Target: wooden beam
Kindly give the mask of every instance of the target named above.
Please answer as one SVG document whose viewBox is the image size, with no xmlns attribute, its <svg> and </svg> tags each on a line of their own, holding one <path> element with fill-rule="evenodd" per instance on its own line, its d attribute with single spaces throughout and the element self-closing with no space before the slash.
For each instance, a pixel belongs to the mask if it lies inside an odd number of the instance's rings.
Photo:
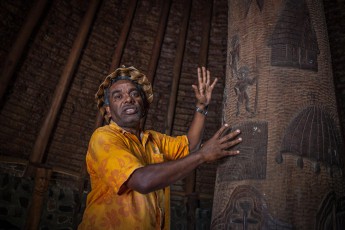
<svg viewBox="0 0 345 230">
<path fill-rule="evenodd" d="M 26 220 L 25 228 L 23 229 L 39 229 L 39 226 L 41 215 L 43 208 L 45 193 L 47 192 L 52 172 L 51 169 L 47 168 L 38 168 L 36 169 L 35 178 L 35 182 L 34 189 L 27 215 Z"/>
<path fill-rule="evenodd" d="M 56 119 L 65 96 L 66 96 L 67 90 L 78 62 L 81 52 L 85 44 L 88 33 L 100 1 L 98 0 L 91 0 L 89 6 L 81 24 L 77 37 L 74 42 L 69 57 L 54 93 L 53 100 L 37 138 L 36 139 L 33 151 L 30 157 L 30 163 L 42 163 L 43 157 L 50 137 L 54 126 L 56 122 Z"/>
<path fill-rule="evenodd" d="M 115 69 L 119 67 L 122 57 L 125 46 L 129 33 L 134 17 L 137 5 L 138 0 L 132 0 L 129 4 L 129 8 L 123 25 L 117 45 L 112 58 L 112 62 L 109 69 L 108 74 L 112 73 Z M 104 119 L 102 116 L 100 112 L 98 112 L 96 117 L 95 128 L 95 129 L 103 125 Z"/>
<path fill-rule="evenodd" d="M 199 205 L 199 198 L 195 191 L 196 177 L 196 170 L 193 170 L 186 178 L 185 183 L 185 187 L 187 195 L 187 221 L 188 229 L 196 229 L 196 219 L 195 212 Z M 203 27 L 202 37 L 199 55 L 198 66 L 200 67 L 205 66 L 206 68 L 207 64 L 210 32 L 212 17 L 213 1 L 205 1 L 206 6 L 202 8 L 206 9 L 201 16 L 202 23 Z"/>
<path fill-rule="evenodd" d="M 173 74 L 173 79 L 170 96 L 169 105 L 167 113 L 167 116 L 165 128 L 165 132 L 167 135 L 171 135 L 172 133 L 173 122 L 175 110 L 178 88 L 182 66 L 183 57 L 185 48 L 187 33 L 189 22 L 190 14 L 191 12 L 192 0 L 189 0 L 185 2 L 185 6 L 183 14 L 183 19 L 182 23 L 180 27 L 180 32 L 179 39 L 176 56 L 174 61 Z"/>
<path fill-rule="evenodd" d="M 209 41 L 212 18 L 213 2 L 214 1 L 206 1 L 207 6 L 203 7 L 205 11 L 201 16 L 201 20 L 203 20 L 203 30 L 201 43 L 199 55 L 199 59 L 198 63 L 199 67 L 203 66 L 207 67 L 207 62 L 209 45 Z M 186 179 L 185 189 L 187 194 L 192 194 L 195 192 L 195 188 L 196 172 L 194 169 L 189 176 Z"/>
<path fill-rule="evenodd" d="M 27 160 L 20 158 L 8 156 L 0 155 L 0 163 L 14 164 L 21 165 L 26 165 L 28 164 L 28 160 Z"/>
<path fill-rule="evenodd" d="M 158 29 L 154 43 L 147 73 L 148 80 L 151 82 L 152 87 L 153 87 L 154 79 L 157 67 L 163 41 L 165 32 L 167 25 L 169 14 L 171 4 L 171 0 L 166 0 L 168 1 L 164 1 L 160 16 Z M 146 115 L 143 119 L 141 126 L 143 130 L 146 122 L 147 117 Z"/>
<path fill-rule="evenodd" d="M 48 2 L 47 0 L 37 0 L 32 8 L 31 8 L 26 20 L 17 37 L 15 42 L 10 51 L 6 59 L 3 67 L 1 71 L 0 84 L 0 100 L 2 101 L 7 88 L 21 57 L 22 57 L 24 49 L 25 48 L 34 29 L 38 23 Z"/>
<path fill-rule="evenodd" d="M 207 3 L 208 5 L 203 9 L 206 9 L 204 14 L 202 14 L 203 26 L 203 30 L 201 43 L 199 55 L 199 59 L 198 63 L 199 67 L 203 66 L 207 67 L 207 63 L 209 44 L 209 40 L 211 25 L 212 13 L 213 5 L 213 1 L 207 1 L 206 5 Z M 189 175 L 186 179 L 186 192 L 189 193 L 193 193 L 195 190 L 195 171 L 193 171 L 190 176 Z"/>
<path fill-rule="evenodd" d="M 130 4 L 129 2 L 129 7 L 128 12 L 125 19 L 118 42 L 117 41 L 117 46 L 115 50 L 110 68 L 109 73 L 113 72 L 115 69 L 119 67 L 122 57 L 125 45 L 126 44 L 130 29 L 133 22 L 138 0 L 131 0 Z"/>
<path fill-rule="evenodd" d="M 183 12 L 183 18 L 182 23 L 180 29 L 180 34 L 177 48 L 176 55 L 174 62 L 173 75 L 173 80 L 171 88 L 170 96 L 169 105 L 167 113 L 167 118 L 165 128 L 165 132 L 167 135 L 171 135 L 175 110 L 177 93 L 178 89 L 178 86 L 180 79 L 184 51 L 186 44 L 186 40 L 187 34 L 190 15 L 191 10 L 192 6 L 192 0 L 188 0 L 185 5 L 185 8 Z M 170 211 L 170 200 L 166 200 L 165 207 Z M 170 198 L 170 189 L 165 189 L 165 196 Z M 165 219 L 169 220 L 168 216 L 171 213 L 166 213 L 166 217 Z M 169 224 L 171 223 L 166 223 Z"/>
<path fill-rule="evenodd" d="M 10 164 L 15 165 L 22 165 L 27 166 L 29 165 L 29 161 L 21 158 L 6 156 L 0 156 L 0 163 Z M 76 172 L 66 169 L 59 167 L 53 166 L 55 167 L 51 167 L 52 172 L 73 177 L 79 179 L 80 179 L 80 174 Z M 43 165 L 34 165 L 34 167 L 43 167 Z"/>
<path fill-rule="evenodd" d="M 207 6 L 205 8 L 204 6 L 205 12 L 205 13 L 202 19 L 203 19 L 203 24 L 202 22 L 203 28 L 203 30 L 201 44 L 198 63 L 200 67 L 203 66 L 207 67 L 207 62 L 209 46 L 210 33 L 212 20 L 213 2 L 214 1 L 206 1 Z"/>
<path fill-rule="evenodd" d="M 147 74 L 149 81 L 153 84 L 155 74 L 157 67 L 158 61 L 160 54 L 165 32 L 167 25 L 169 14 L 171 4 L 171 0 L 168 0 L 164 1 L 160 16 L 158 29 L 154 43 L 148 69 Z"/>
</svg>

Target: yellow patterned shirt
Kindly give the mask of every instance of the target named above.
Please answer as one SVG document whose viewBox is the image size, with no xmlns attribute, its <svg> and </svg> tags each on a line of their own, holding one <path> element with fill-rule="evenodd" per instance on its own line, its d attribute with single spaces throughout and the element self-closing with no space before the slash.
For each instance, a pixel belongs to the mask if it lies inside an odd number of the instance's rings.
<svg viewBox="0 0 345 230">
<path fill-rule="evenodd" d="M 127 188 L 124 184 L 135 170 L 146 165 L 177 159 L 185 156 L 189 153 L 188 144 L 188 140 L 186 136 L 172 137 L 150 130 L 142 133 L 140 142 L 135 135 L 125 131 L 112 121 L 110 124 L 99 128 L 94 132 L 89 143 L 86 159 L 87 169 L 89 173 L 91 182 L 91 192 L 88 194 L 86 207 L 82 221 L 78 229 L 90 229 L 94 230 L 99 229 L 122 229 L 129 230 L 140 229 L 144 230 L 161 229 L 163 225 L 165 229 L 169 229 L 170 225 L 169 214 L 169 196 L 168 189 L 163 189 L 147 194 L 143 194 Z"/>
</svg>

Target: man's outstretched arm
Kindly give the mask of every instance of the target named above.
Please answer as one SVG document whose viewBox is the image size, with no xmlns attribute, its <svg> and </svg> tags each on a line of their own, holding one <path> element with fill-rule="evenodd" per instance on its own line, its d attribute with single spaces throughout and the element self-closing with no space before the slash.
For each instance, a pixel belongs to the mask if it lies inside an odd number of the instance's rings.
<svg viewBox="0 0 345 230">
<path fill-rule="evenodd" d="M 135 170 L 127 181 L 123 186 L 134 190 L 144 194 L 163 188 L 185 177 L 193 170 L 202 163 L 215 161 L 216 160 L 225 157 L 239 154 L 239 151 L 229 150 L 231 147 L 236 145 L 242 141 L 242 139 L 236 136 L 240 133 L 239 129 L 223 136 L 224 131 L 229 127 L 225 125 L 219 129 L 213 137 L 204 144 L 202 148 L 196 151 L 195 154 L 191 154 L 181 159 L 157 164 L 152 164 Z"/>
</svg>

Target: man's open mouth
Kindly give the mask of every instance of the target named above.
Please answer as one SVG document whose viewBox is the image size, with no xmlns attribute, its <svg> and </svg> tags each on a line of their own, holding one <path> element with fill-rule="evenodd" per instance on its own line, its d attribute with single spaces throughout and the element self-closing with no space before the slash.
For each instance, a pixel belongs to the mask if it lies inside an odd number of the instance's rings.
<svg viewBox="0 0 345 230">
<path fill-rule="evenodd" d="M 137 108 L 135 107 L 128 107 L 130 108 L 126 108 L 123 110 L 126 115 L 130 115 L 138 113 L 137 112 Z"/>
</svg>

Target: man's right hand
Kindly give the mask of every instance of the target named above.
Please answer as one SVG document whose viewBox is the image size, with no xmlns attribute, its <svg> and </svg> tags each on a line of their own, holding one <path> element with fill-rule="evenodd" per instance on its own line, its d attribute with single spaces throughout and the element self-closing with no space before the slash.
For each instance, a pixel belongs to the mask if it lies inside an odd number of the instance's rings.
<svg viewBox="0 0 345 230">
<path fill-rule="evenodd" d="M 242 138 L 238 137 L 236 137 L 240 134 L 240 130 L 236 130 L 229 133 L 230 134 L 223 135 L 229 127 L 226 123 L 215 133 L 213 137 L 203 144 L 201 148 L 195 153 L 197 154 L 201 154 L 203 157 L 205 162 L 209 162 L 214 161 L 223 157 L 228 156 L 240 154 L 238 150 L 231 150 L 230 148 L 236 145 L 242 141 Z"/>
</svg>

